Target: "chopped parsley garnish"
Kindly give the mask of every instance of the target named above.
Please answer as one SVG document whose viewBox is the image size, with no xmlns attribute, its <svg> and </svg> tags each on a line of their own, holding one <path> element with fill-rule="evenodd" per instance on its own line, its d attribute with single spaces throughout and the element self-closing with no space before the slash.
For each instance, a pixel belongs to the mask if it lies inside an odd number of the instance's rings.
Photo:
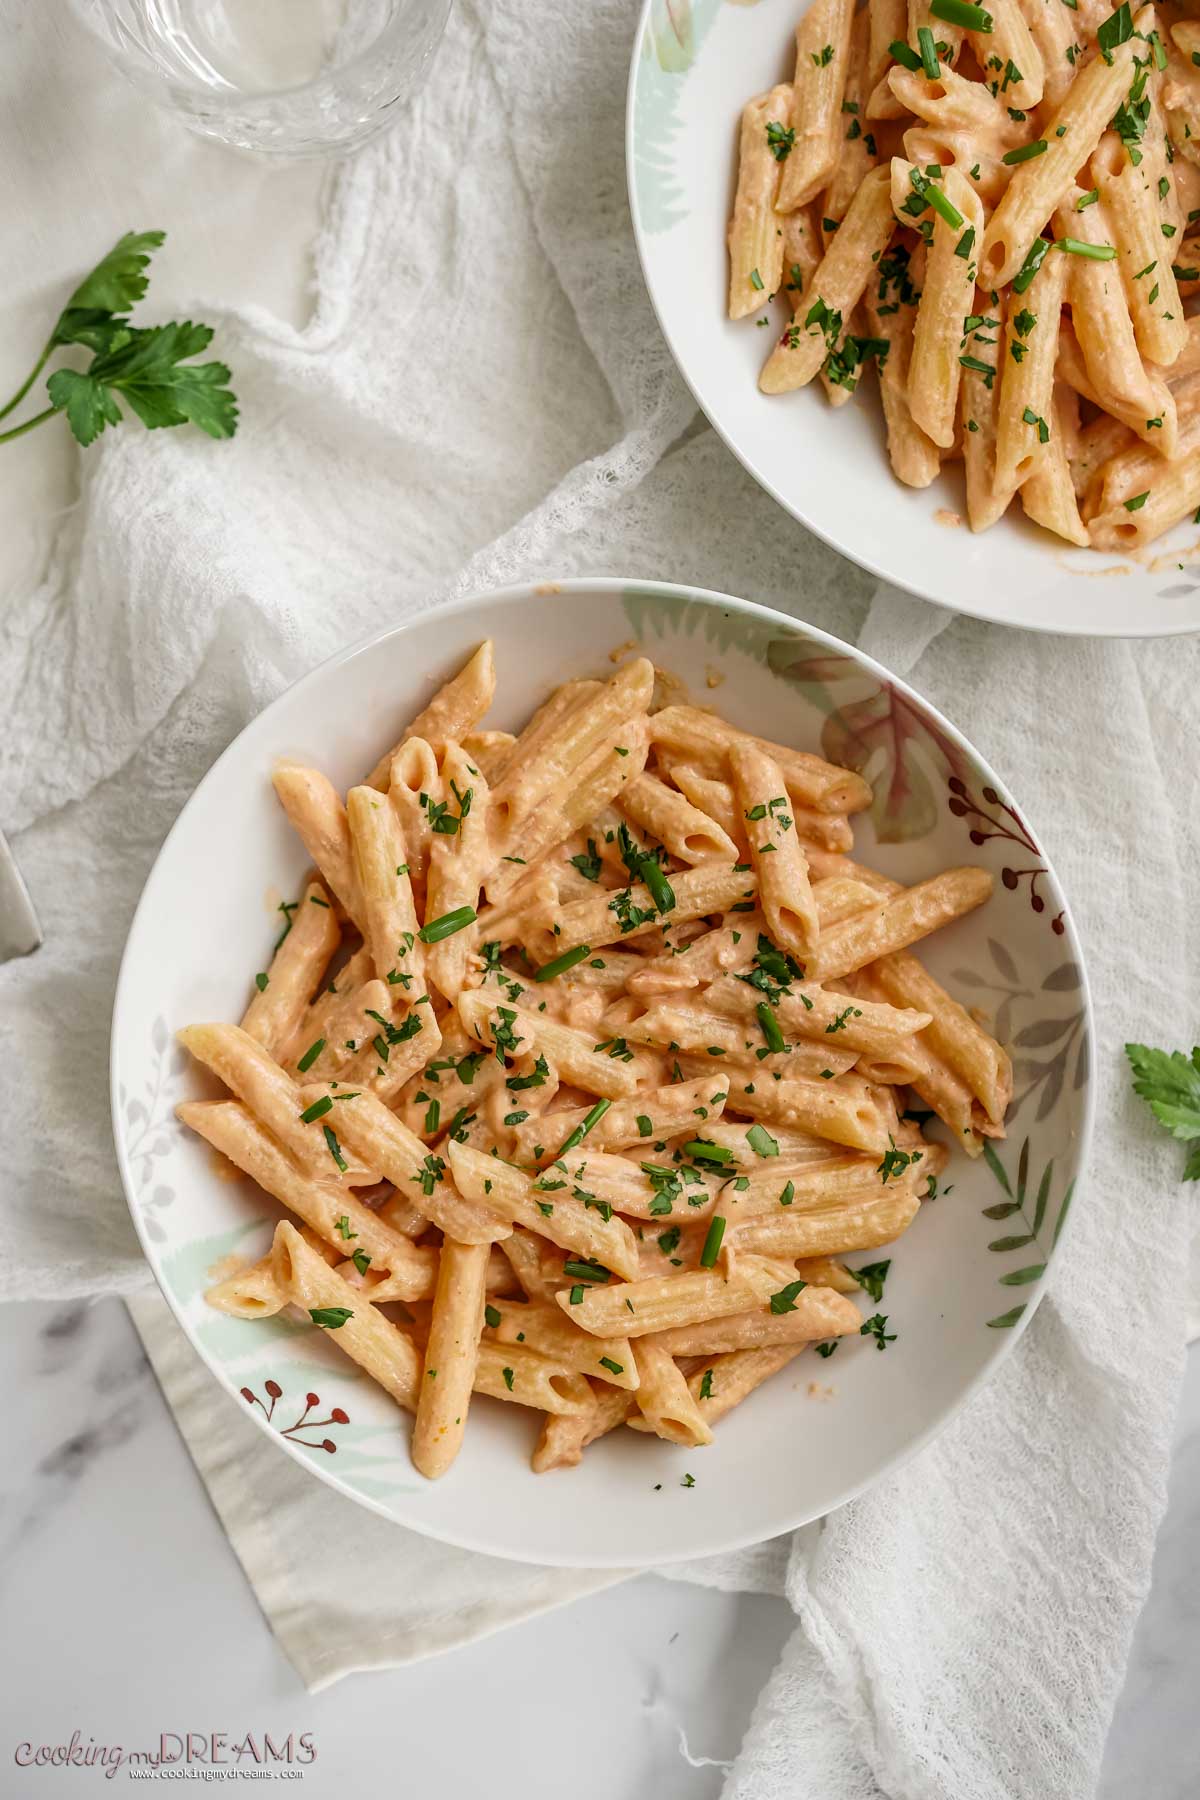
<svg viewBox="0 0 1200 1800">
<path fill-rule="evenodd" d="M 594 839 L 588 837 L 586 853 L 582 853 L 569 859 L 581 876 L 593 883 L 598 882 L 602 867 L 602 863 Z"/>
<path fill-rule="evenodd" d="M 886 1333 L 887 1316 L 876 1313 L 860 1326 L 860 1335 L 874 1337 L 877 1350 L 883 1351 L 888 1343 L 896 1341 L 896 1334 L 890 1334 Z"/>
<path fill-rule="evenodd" d="M 258 972 L 254 978 L 256 987 L 260 993 L 265 991 L 269 983 L 269 976 L 264 972 Z"/>
<path fill-rule="evenodd" d="M 746 1136 L 747 1145 L 759 1158 L 777 1157 L 779 1153 L 778 1141 L 770 1135 L 759 1122 L 749 1126 Z"/>
<path fill-rule="evenodd" d="M 862 1017 L 861 1009 L 849 1004 L 842 1012 L 838 1014 L 826 1028 L 826 1035 L 833 1034 L 845 1028 L 851 1017 Z"/>
<path fill-rule="evenodd" d="M 882 1182 L 885 1186 L 890 1179 L 897 1178 L 909 1167 L 922 1160 L 922 1151 L 906 1152 L 897 1147 L 893 1138 L 889 1135 L 889 1148 L 884 1154 L 883 1158 L 876 1171 L 880 1174 Z"/>
<path fill-rule="evenodd" d="M 712 1398 L 712 1387 L 713 1369 L 710 1367 L 704 1371 L 699 1388 L 699 1397 L 702 1401 Z"/>
<path fill-rule="evenodd" d="M 322 1128 L 327 1147 L 332 1158 L 341 1173 L 347 1170 L 347 1163 L 341 1153 L 339 1142 L 332 1128 L 327 1125 Z"/>
<path fill-rule="evenodd" d="M 780 1315 L 796 1310 L 795 1301 L 798 1295 L 808 1284 L 803 1279 L 796 1279 L 771 1296 L 769 1303 L 771 1314 Z"/>
<path fill-rule="evenodd" d="M 489 1303 L 485 1307 L 485 1322 L 488 1327 L 494 1329 L 502 1323 L 502 1316 L 498 1309 Z"/>
<path fill-rule="evenodd" d="M 766 137 L 768 146 L 776 160 L 781 163 L 787 158 L 795 144 L 795 128 L 785 127 L 778 121 L 769 121 L 766 126 Z"/>
<path fill-rule="evenodd" d="M 877 1303 L 882 1299 L 884 1286 L 890 1267 L 890 1259 L 880 1262 L 849 1270 L 854 1279 L 869 1295 Z"/>
<path fill-rule="evenodd" d="M 508 1089 L 514 1092 L 527 1090 L 544 1085 L 549 1075 L 548 1065 L 544 1055 L 538 1054 L 533 1070 L 525 1075 L 508 1077 L 505 1084 Z"/>
<path fill-rule="evenodd" d="M 309 1308 L 310 1317 L 315 1325 L 332 1330 L 340 1329 L 353 1314 L 352 1310 L 342 1307 L 341 1306 Z"/>
</svg>

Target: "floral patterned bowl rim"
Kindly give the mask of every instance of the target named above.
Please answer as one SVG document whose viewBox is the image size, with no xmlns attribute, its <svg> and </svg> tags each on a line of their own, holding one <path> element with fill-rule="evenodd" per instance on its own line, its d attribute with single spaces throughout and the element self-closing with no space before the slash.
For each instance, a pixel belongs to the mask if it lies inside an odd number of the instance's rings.
<svg viewBox="0 0 1200 1800">
<path fill-rule="evenodd" d="M 1070 547 L 1025 521 L 1017 504 L 987 533 L 973 535 L 964 524 L 960 472 L 956 469 L 922 492 L 905 488 L 891 476 L 875 392 L 834 412 L 816 384 L 799 395 L 763 396 L 756 387 L 765 345 L 783 318 L 769 305 L 754 319 L 730 322 L 725 315 L 726 230 L 735 184 L 736 122 L 747 99 L 791 77 L 795 0 L 645 0 L 633 43 L 626 112 L 626 167 L 634 234 L 650 299 L 669 349 L 701 408 L 734 455 L 777 502 L 832 547 L 881 578 L 948 608 L 1021 628 L 1093 636 L 1161 636 L 1200 630 L 1200 538 L 1188 523 L 1134 559 Z"/>
<path fill-rule="evenodd" d="M 949 1421 L 1012 1348 L 1043 1293 L 1090 1137 L 1092 1015 L 1080 950 L 1057 879 L 1005 788 L 959 732 L 907 686 L 849 645 L 768 608 L 705 590 L 603 576 L 516 587 L 463 600 L 346 649 L 285 692 L 244 729 L 204 777 L 168 835 L 140 899 L 121 965 L 113 1017 L 111 1069 L 114 1136 L 125 1193 L 148 1261 L 181 1326 L 232 1400 L 299 1463 L 344 1495 L 430 1537 L 516 1560 L 575 1567 L 654 1565 L 734 1548 L 786 1531 L 845 1502 L 897 1467 Z M 463 1456 L 442 1482 L 425 1483 L 410 1466 L 405 1422 L 327 1337 L 288 1318 L 244 1323 L 214 1313 L 202 1300 L 214 1264 L 263 1252 L 280 1209 L 250 1184 L 221 1179 L 207 1150 L 174 1122 L 173 1105 L 207 1090 L 174 1043 L 173 1031 L 193 1018 L 236 1018 L 280 924 L 275 910 L 306 867 L 270 793 L 269 768 L 280 754 L 308 756 L 344 788 L 373 763 L 382 743 L 487 634 L 496 640 L 499 683 L 495 723 L 515 726 L 554 682 L 609 665 L 610 652 L 634 638 L 701 699 L 751 728 L 836 755 L 875 781 L 877 805 L 859 820 L 857 853 L 905 882 L 961 860 L 983 861 L 1002 877 L 988 906 L 930 942 L 929 965 L 967 1000 L 983 1000 L 1015 1051 L 1018 1102 L 1009 1137 L 978 1163 L 954 1156 L 941 1189 L 893 1251 L 863 1252 L 851 1264 L 892 1260 L 882 1303 L 897 1338 L 878 1356 L 869 1337 L 845 1340 L 829 1362 L 804 1355 L 722 1422 L 714 1448 L 691 1452 L 622 1432 L 591 1448 L 579 1469 L 541 1478 L 527 1470 L 536 1420 L 520 1409 L 477 1400 Z"/>
</svg>

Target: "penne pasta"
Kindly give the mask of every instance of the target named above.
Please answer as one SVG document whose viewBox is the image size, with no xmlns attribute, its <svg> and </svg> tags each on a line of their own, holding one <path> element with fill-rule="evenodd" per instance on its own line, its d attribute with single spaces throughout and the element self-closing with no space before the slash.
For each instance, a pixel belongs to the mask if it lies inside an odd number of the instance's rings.
<svg viewBox="0 0 1200 1800">
<path fill-rule="evenodd" d="M 854 9 L 853 0 L 814 0 L 801 17 L 795 32 L 796 53 L 792 118 L 797 138 L 784 164 L 777 205 L 780 213 L 788 213 L 812 200 L 828 184 L 836 168 L 842 127 L 841 107 L 845 91 Z"/>
<path fill-rule="evenodd" d="M 316 881 L 308 883 L 299 904 L 291 909 L 287 926 L 262 977 L 256 979 L 255 992 L 241 1020 L 242 1029 L 276 1059 L 282 1057 L 302 1025 L 310 1003 L 341 940 L 341 932 L 326 889 Z"/>
<path fill-rule="evenodd" d="M 738 184 L 727 236 L 730 260 L 729 317 L 736 320 L 756 311 L 779 289 L 783 269 L 783 242 L 775 205 L 782 170 L 773 146 L 782 144 L 790 124 L 793 91 L 785 83 L 750 101 L 743 113 L 740 127 Z"/>
<path fill-rule="evenodd" d="M 485 1278 L 489 1252 L 488 1244 L 462 1245 L 448 1236 L 443 1240 L 418 1398 L 412 1444 L 413 1463 L 428 1479 L 442 1476 L 456 1458 L 464 1437 L 471 1394 L 475 1384 L 485 1299 Z"/>
<path fill-rule="evenodd" d="M 495 689 L 494 654 L 492 640 L 486 640 L 457 674 L 444 684 L 425 709 L 415 717 L 397 745 L 381 757 L 366 779 L 366 785 L 385 792 L 390 787 L 394 759 L 410 738 L 424 740 L 437 753 L 447 740 L 460 740 L 476 726 L 490 707 Z"/>
</svg>

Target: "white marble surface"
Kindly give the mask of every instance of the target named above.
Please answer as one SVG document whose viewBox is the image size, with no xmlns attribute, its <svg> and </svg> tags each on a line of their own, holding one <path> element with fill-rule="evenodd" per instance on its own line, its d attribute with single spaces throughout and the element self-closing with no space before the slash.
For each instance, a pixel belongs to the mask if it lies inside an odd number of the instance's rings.
<svg viewBox="0 0 1200 1800">
<path fill-rule="evenodd" d="M 318 1755 L 304 1773 L 304 1794 L 346 1800 L 382 1791 L 385 1767 L 404 1771 L 399 1791 L 453 1797 L 484 1791 L 494 1800 L 644 1800 L 712 1800 L 792 1621 L 782 1601 L 729 1595 L 646 1577 L 444 1657 L 401 1670 L 349 1678 L 317 1696 L 308 1696 L 276 1647 L 171 1421 L 122 1305 L 107 1299 L 92 1305 L 29 1305 L 0 1310 L 0 1366 L 8 1454 L 0 1465 L 0 1614 L 6 1623 L 6 1679 L 0 1686 L 0 1794 L 57 1800 L 103 1779 L 100 1769 L 16 1769 L 16 1746 L 80 1742 L 153 1749 L 161 1732 L 225 1733 L 230 1739 L 310 1733 Z M 1200 1345 L 1190 1356 L 1173 1469 L 1170 1507 L 1160 1539 L 1154 1581 L 1111 1736 L 1099 1800 L 1195 1800 L 1200 1787 L 1200 1597 L 1195 1558 L 1200 1532 Z M 1046 1793 L 1014 1795 L 1012 1800 L 1088 1800 Z"/>
</svg>

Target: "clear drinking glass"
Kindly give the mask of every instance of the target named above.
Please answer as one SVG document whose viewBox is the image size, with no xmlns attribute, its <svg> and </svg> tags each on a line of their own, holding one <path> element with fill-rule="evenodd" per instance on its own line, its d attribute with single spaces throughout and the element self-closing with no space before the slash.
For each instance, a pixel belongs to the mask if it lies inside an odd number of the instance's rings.
<svg viewBox="0 0 1200 1800">
<path fill-rule="evenodd" d="M 452 0 L 70 0 L 75 12 L 98 39 L 120 71 L 146 96 L 178 114 L 195 131 L 241 148 L 283 156 L 309 156 L 356 147 L 383 129 L 421 83 L 444 30 Z"/>
</svg>

